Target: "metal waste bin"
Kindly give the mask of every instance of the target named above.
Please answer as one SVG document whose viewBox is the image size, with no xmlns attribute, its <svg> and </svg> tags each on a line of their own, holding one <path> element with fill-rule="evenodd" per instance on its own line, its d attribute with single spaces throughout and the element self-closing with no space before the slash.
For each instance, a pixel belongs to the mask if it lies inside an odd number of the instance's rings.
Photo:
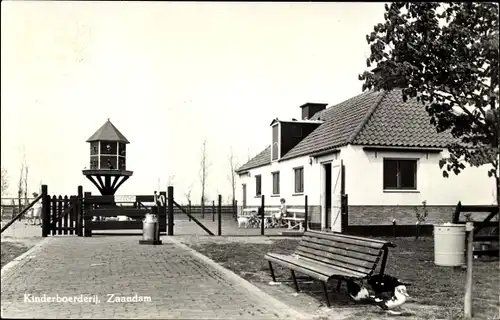
<svg viewBox="0 0 500 320">
<path fill-rule="evenodd" d="M 447 223 L 434 226 L 434 250 L 435 264 L 439 266 L 447 266 L 452 267 L 457 266 L 461 266 L 465 264 L 465 245 L 466 229 L 464 224 L 458 224 Z"/>
<path fill-rule="evenodd" d="M 153 213 L 148 213 L 143 220 L 143 239 L 138 242 L 141 244 L 161 244 L 161 240 L 159 238 L 159 228 L 158 221 L 156 215 L 152 214 Z"/>
</svg>

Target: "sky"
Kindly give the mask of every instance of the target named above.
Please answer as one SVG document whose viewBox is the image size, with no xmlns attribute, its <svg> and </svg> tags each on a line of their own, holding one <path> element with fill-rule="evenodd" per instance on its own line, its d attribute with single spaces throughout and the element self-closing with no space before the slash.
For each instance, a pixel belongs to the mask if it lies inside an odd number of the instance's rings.
<svg viewBox="0 0 500 320">
<path fill-rule="evenodd" d="M 10 196 L 16 196 L 21 164 L 24 158 L 29 167 L 28 183 L 30 193 L 37 190 L 42 183 L 48 185 L 49 194 L 76 195 L 78 185 L 97 195 L 99 191 L 83 175 L 81 170 L 89 166 L 90 148 L 86 140 L 109 119 L 131 141 L 127 148 L 127 168 L 135 173 L 116 192 L 121 195 L 144 195 L 159 189 L 166 190 L 169 180 L 174 186 L 174 197 L 184 199 L 189 189 L 194 200 L 201 196 L 200 159 L 202 141 L 206 140 L 209 166 L 206 198 L 214 201 L 219 193 L 225 201 L 231 194 L 229 155 L 231 147 L 240 165 L 271 144 L 271 121 L 275 118 L 301 118 L 300 106 L 306 102 L 338 103 L 361 93 L 362 84 L 357 75 L 365 70 L 370 50 L 365 38 L 376 24 L 383 21 L 384 3 L 232 2 L 109 2 L 1 1 L 1 164 L 8 172 Z"/>
</svg>

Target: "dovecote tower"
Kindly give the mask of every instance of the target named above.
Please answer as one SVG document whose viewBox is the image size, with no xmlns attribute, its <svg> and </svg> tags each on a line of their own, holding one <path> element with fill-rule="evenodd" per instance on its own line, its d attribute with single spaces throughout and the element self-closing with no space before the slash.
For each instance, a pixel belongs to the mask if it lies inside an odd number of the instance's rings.
<svg viewBox="0 0 500 320">
<path fill-rule="evenodd" d="M 90 168 L 81 171 L 98 189 L 102 195 L 114 195 L 116 191 L 134 172 L 126 170 L 126 145 L 130 143 L 121 132 L 112 124 L 108 118 L 107 122 L 96 131 L 87 141 L 90 145 Z"/>
</svg>

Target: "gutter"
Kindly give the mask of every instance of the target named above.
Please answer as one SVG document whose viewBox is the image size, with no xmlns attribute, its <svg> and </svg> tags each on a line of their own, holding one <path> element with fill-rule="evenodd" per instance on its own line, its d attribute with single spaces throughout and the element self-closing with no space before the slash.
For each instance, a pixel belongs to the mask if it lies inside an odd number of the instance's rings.
<svg viewBox="0 0 500 320">
<path fill-rule="evenodd" d="M 424 152 L 435 153 L 439 153 L 443 151 L 443 148 L 429 147 L 415 147 L 393 146 L 366 146 L 362 149 L 368 151 L 407 151 Z"/>
</svg>

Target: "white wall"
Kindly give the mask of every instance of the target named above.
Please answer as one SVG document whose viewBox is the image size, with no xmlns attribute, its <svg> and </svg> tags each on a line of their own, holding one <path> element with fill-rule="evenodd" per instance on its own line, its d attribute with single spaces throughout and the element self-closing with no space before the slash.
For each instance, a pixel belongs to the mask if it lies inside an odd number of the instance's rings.
<svg viewBox="0 0 500 320">
<path fill-rule="evenodd" d="M 321 162 L 334 160 L 338 157 L 333 154 L 328 156 L 314 159 L 310 165 L 309 156 L 301 157 L 280 162 L 274 162 L 269 165 L 250 170 L 251 177 L 244 175 L 239 177 L 237 184 L 237 195 L 238 205 L 242 205 L 242 184 L 246 182 L 247 188 L 247 206 L 258 206 L 261 202 L 261 197 L 255 197 L 256 186 L 255 183 L 255 175 L 261 174 L 262 183 L 261 186 L 262 194 L 265 195 L 265 205 L 279 205 L 280 198 L 285 198 L 287 205 L 304 205 L 305 201 L 304 196 L 308 194 L 308 205 L 312 206 L 316 205 L 320 205 L 321 177 Z M 294 195 L 294 172 L 293 168 L 302 166 L 304 169 L 304 194 L 302 195 Z M 272 177 L 271 173 L 275 171 L 280 171 L 280 197 L 271 197 L 272 189 Z"/>
<path fill-rule="evenodd" d="M 405 153 L 397 152 L 382 152 L 366 151 L 360 146 L 353 146 L 349 145 L 341 151 L 344 161 L 346 176 L 346 192 L 349 196 L 349 205 L 421 205 L 422 201 L 426 200 L 428 205 L 455 205 L 461 200 L 463 204 L 478 205 L 495 204 L 495 180 L 487 176 L 488 166 L 477 167 L 471 167 L 467 164 L 465 169 L 458 176 L 451 172 L 449 178 L 444 178 L 438 164 L 439 160 L 447 155 L 445 151 L 441 153 L 409 152 Z M 417 192 L 383 192 L 383 161 L 383 157 L 418 158 L 417 165 Z"/>
</svg>

